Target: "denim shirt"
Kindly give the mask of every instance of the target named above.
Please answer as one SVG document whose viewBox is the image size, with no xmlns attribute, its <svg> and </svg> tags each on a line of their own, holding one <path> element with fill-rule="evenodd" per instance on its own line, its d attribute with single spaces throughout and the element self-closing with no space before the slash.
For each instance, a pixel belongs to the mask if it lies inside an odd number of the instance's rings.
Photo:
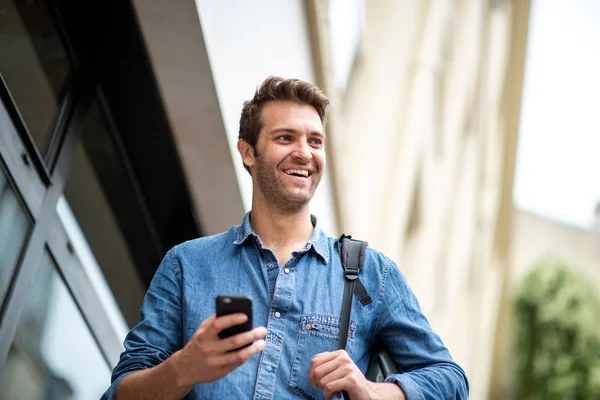
<svg viewBox="0 0 600 400">
<path fill-rule="evenodd" d="M 305 246 L 280 268 L 272 251 L 264 247 L 251 226 L 248 213 L 241 224 L 224 233 L 185 242 L 168 251 L 157 271 L 146 294 L 138 323 L 128 334 L 124 342 L 125 349 L 112 373 L 112 384 L 102 399 L 114 399 L 117 385 L 128 373 L 158 365 L 187 343 L 201 323 L 215 312 L 215 297 L 220 294 L 252 297 L 254 326 L 267 326 L 266 347 L 243 365 L 221 379 L 211 383 L 195 385 L 185 399 L 323 399 L 322 390 L 313 388 L 308 378 L 311 360 L 317 353 L 337 350 L 340 316 L 345 280 L 335 238 L 327 237 L 313 216 L 314 231 Z M 367 370 L 371 347 L 377 338 L 384 343 L 402 372 L 389 377 L 386 381 L 398 383 L 408 399 L 467 399 L 468 384 L 464 371 L 454 362 L 439 336 L 432 330 L 404 276 L 391 260 L 375 250 L 368 248 L 360 278 L 374 302 L 363 307 L 354 295 L 346 351 L 363 373 Z"/>
</svg>

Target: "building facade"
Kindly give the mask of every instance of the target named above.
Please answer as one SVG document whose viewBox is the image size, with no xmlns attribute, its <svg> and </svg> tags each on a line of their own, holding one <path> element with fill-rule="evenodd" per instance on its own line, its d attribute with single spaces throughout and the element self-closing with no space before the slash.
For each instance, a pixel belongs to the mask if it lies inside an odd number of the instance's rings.
<svg viewBox="0 0 600 400">
<path fill-rule="evenodd" d="M 327 24 L 316 24 L 324 86 L 338 107 L 331 120 L 333 167 L 342 229 L 365 239 L 397 261 L 416 293 L 423 310 L 449 347 L 454 357 L 465 369 L 471 385 L 471 399 L 485 399 L 489 396 L 499 311 L 511 269 L 512 193 L 530 5 L 528 1 L 387 1 L 365 2 L 365 37 L 350 82 L 342 91 L 331 82 L 331 64 Z M 327 20 L 327 6 L 316 1 L 316 21 Z"/>
</svg>

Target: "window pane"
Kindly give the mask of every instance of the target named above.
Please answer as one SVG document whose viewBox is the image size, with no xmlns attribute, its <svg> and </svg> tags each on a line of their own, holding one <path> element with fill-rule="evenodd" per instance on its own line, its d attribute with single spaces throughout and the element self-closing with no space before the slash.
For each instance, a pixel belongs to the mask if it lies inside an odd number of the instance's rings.
<svg viewBox="0 0 600 400">
<path fill-rule="evenodd" d="M 66 53 L 49 12 L 45 1 L 17 0 L 0 0 L 0 56 L 0 71 L 33 138 L 40 152 L 44 155 L 50 136 L 51 125 L 56 118 L 59 97 L 69 71 L 69 64 Z"/>
<path fill-rule="evenodd" d="M 28 293 L 26 306 L 21 315 L 16 335 L 11 347 L 3 373 L 0 377 L 0 399 L 88 400 L 100 398 L 110 379 L 110 370 L 63 280 L 56 271 L 56 267 L 49 253 L 45 252 L 38 272 Z"/>
<path fill-rule="evenodd" d="M 137 321 L 145 290 L 139 277 L 127 242 L 120 225 L 123 221 L 116 218 L 113 207 L 107 195 L 110 190 L 116 190 L 116 186 L 111 188 L 105 185 L 116 185 L 119 181 L 117 175 L 126 173 L 122 166 L 99 104 L 95 100 L 91 105 L 82 127 L 82 139 L 76 149 L 64 191 L 66 199 L 98 263 L 122 313 L 129 325 L 133 326 Z"/>
<path fill-rule="evenodd" d="M 1 304 L 9 285 L 13 271 L 15 267 L 25 239 L 28 232 L 29 222 L 23 210 L 2 169 L 0 167 L 0 304 Z"/>
</svg>

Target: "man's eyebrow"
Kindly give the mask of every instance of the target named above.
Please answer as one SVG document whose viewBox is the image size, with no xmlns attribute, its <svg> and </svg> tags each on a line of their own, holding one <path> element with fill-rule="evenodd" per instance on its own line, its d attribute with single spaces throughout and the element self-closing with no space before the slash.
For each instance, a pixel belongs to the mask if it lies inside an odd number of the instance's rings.
<svg viewBox="0 0 600 400">
<path fill-rule="evenodd" d="M 270 133 L 288 132 L 289 133 L 298 133 L 298 130 L 288 127 L 278 127 L 270 131 Z"/>
<path fill-rule="evenodd" d="M 271 135 L 272 134 L 283 132 L 292 133 L 296 134 L 300 132 L 296 129 L 289 127 L 279 127 L 270 131 Z M 326 136 L 327 135 L 323 132 L 319 131 L 312 131 L 309 135 L 317 136 L 325 138 Z"/>
</svg>

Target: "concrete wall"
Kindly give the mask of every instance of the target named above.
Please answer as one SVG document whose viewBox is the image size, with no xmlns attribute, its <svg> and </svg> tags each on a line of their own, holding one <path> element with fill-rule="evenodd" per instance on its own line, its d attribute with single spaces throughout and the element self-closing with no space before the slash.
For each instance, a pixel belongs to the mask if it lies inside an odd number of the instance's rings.
<svg viewBox="0 0 600 400">
<path fill-rule="evenodd" d="M 586 229 L 551 220 L 524 210 L 516 210 L 514 217 L 513 244 L 513 251 L 512 258 L 514 267 L 511 277 L 511 281 L 516 283 L 522 279 L 532 265 L 542 257 L 548 255 L 563 259 L 575 269 L 582 273 L 600 289 L 600 232 Z"/>
<path fill-rule="evenodd" d="M 198 219 L 204 234 L 210 235 L 221 232 L 240 222 L 244 209 L 221 110 L 195 2 L 188 0 L 133 0 L 134 5 L 165 106 Z"/>
<path fill-rule="evenodd" d="M 321 67 L 318 76 L 337 107 L 332 114 L 334 176 L 338 194 L 342 229 L 368 241 L 397 261 L 418 296 L 423 310 L 450 349 L 454 357 L 465 369 L 470 380 L 473 399 L 487 398 L 490 379 L 498 311 L 510 265 L 509 257 L 513 177 L 529 6 L 529 2 L 435 1 L 401 1 L 385 0 L 365 2 L 365 33 L 362 58 L 358 59 L 345 92 L 338 91 L 331 78 L 331 45 L 327 29 L 327 1 L 309 1 Z M 361 183 L 361 191 L 355 190 L 354 179 Z"/>
</svg>

